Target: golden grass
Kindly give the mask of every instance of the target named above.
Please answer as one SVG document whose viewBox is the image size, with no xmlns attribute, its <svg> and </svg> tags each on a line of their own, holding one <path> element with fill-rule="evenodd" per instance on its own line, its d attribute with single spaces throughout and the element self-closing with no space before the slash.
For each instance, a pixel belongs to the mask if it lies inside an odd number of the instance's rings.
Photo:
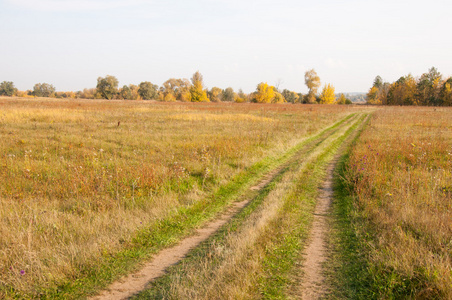
<svg viewBox="0 0 452 300">
<path fill-rule="evenodd" d="M 218 114 L 200 113 L 196 114 L 190 113 L 185 114 L 180 114 L 169 116 L 170 121 L 171 120 L 196 121 L 228 121 L 232 122 L 241 121 L 267 122 L 271 122 L 276 121 L 270 118 L 246 114 Z"/>
<path fill-rule="evenodd" d="M 397 296 L 397 290 L 410 294 L 416 298 L 452 298 L 452 108 L 438 108 L 390 107 L 377 112 L 372 119 L 369 127 L 364 131 L 352 153 L 348 172 L 350 181 L 354 186 L 359 214 L 365 218 L 368 231 L 375 235 L 368 246 L 371 251 L 368 256 L 377 274 L 388 274 L 389 281 L 381 288 L 383 297 Z"/>
<path fill-rule="evenodd" d="M 20 292 L 32 294 L 37 290 L 57 284 L 64 279 L 76 276 L 79 269 L 96 261 L 96 257 L 106 253 L 114 253 L 130 240 L 136 230 L 166 216 L 179 207 L 192 204 L 245 168 L 264 157 L 286 150 L 306 137 L 354 111 L 355 107 L 286 105 L 161 103 L 141 101 L 66 100 L 6 98 L 0 98 L 0 180 L 0 286 Z M 188 113 L 194 115 L 204 114 L 215 122 L 191 122 L 188 127 L 186 120 L 170 119 L 175 115 L 184 115 Z"/>
<path fill-rule="evenodd" d="M 334 141 L 344 134 L 348 128 L 352 127 L 353 122 L 345 126 L 308 154 L 303 156 L 302 162 L 285 174 L 265 198 L 263 202 L 241 225 L 238 231 L 227 235 L 224 242 L 220 244 L 212 243 L 207 251 L 208 255 L 196 261 L 197 268 L 193 268 L 193 263 L 189 262 L 181 267 L 177 274 L 172 275 L 170 288 L 163 296 L 168 299 L 257 299 L 266 298 L 259 294 L 259 280 L 267 276 L 263 267 L 263 261 L 267 253 L 268 249 L 272 247 L 272 239 L 283 232 L 288 232 L 295 230 L 292 226 L 300 226 L 286 214 L 283 207 L 288 205 L 288 197 L 295 197 L 296 201 L 305 201 L 310 203 L 303 206 L 308 211 L 313 209 L 315 201 L 310 202 L 293 195 L 297 182 L 304 181 L 308 170 Z M 329 153 L 330 160 L 333 155 Z"/>
</svg>

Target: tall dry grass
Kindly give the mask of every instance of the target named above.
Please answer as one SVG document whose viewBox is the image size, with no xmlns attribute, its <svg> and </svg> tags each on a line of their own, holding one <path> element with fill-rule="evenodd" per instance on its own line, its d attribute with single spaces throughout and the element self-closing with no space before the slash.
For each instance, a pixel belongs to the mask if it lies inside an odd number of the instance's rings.
<svg viewBox="0 0 452 300">
<path fill-rule="evenodd" d="M 383 298 L 393 297 L 397 298 L 409 296 L 417 298 L 452 298 L 452 108 L 441 108 L 389 107 L 375 113 L 368 128 L 364 131 L 352 152 L 348 171 L 348 179 L 354 186 L 358 216 L 362 220 L 358 224 L 360 238 L 366 241 L 369 250 L 368 259 L 379 292 Z"/>
<path fill-rule="evenodd" d="M 80 268 L 95 262 L 97 257 L 106 253 L 114 253 L 130 240 L 136 230 L 166 216 L 180 207 L 192 204 L 245 168 L 264 157 L 286 150 L 311 134 L 352 112 L 355 108 L 339 106 L 161 103 L 141 101 L 102 101 L 38 99 L 33 100 L 0 98 L 0 287 L 28 294 L 50 287 L 75 276 Z"/>
</svg>

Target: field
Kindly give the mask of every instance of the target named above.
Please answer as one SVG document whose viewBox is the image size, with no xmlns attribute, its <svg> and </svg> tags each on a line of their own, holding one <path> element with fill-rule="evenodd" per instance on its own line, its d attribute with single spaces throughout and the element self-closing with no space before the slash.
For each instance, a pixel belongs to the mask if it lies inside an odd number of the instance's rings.
<svg viewBox="0 0 452 300">
<path fill-rule="evenodd" d="M 176 265 L 134 297 L 141 299 L 213 299 L 298 298 L 305 293 L 300 285 L 307 272 L 303 267 L 305 259 L 302 254 L 309 244 L 317 201 L 327 176 L 336 164 L 336 192 L 328 223 L 329 254 L 323 267 L 327 294 L 337 298 L 394 298 L 407 297 L 452 298 L 451 275 L 452 110 L 444 108 L 370 108 L 365 106 L 213 103 L 166 103 L 150 101 L 127 101 L 28 99 L 0 97 L 0 203 L 0 298 L 77 299 L 95 295 L 122 276 L 135 272 L 155 256 L 184 241 L 228 213 L 232 215 L 216 233 L 204 240 Z"/>
<path fill-rule="evenodd" d="M 347 188 L 352 192 L 351 197 L 344 204 L 351 218 L 353 235 L 356 240 L 355 246 L 361 249 L 362 257 L 354 256 L 362 265 L 353 270 L 354 276 L 361 278 L 340 297 L 351 298 L 354 292 L 357 298 L 389 298 L 448 299 L 452 297 L 452 110 L 447 108 L 390 107 L 377 111 L 353 148 L 343 174 Z M 354 265 L 346 252 L 340 259 Z M 348 236 L 343 245 L 354 241 Z"/>
<path fill-rule="evenodd" d="M 259 105 L 164 103 L 113 101 L 68 101 L 41 99 L 29 100 L 4 98 L 0 100 L 1 164 L 0 259 L 1 293 L 8 295 L 27 295 L 31 297 L 55 294 L 75 278 L 87 277 L 125 249 L 132 249 L 143 242 L 138 234 L 149 230 L 159 220 L 164 220 L 197 203 L 264 158 L 270 159 L 284 153 L 308 137 L 356 110 L 338 106 Z M 154 244 L 175 242 L 171 240 L 150 241 Z M 117 276 L 122 270 L 106 276 Z M 208 215 L 200 218 L 212 218 Z"/>
</svg>

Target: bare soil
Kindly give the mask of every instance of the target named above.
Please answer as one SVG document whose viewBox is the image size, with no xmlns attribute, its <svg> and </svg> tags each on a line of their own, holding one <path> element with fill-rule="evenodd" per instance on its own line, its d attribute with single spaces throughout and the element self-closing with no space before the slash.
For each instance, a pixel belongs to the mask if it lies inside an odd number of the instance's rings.
<svg viewBox="0 0 452 300">
<path fill-rule="evenodd" d="M 328 230 L 329 226 L 328 221 L 328 214 L 331 207 L 333 196 L 333 170 L 337 161 L 335 158 L 329 165 L 327 169 L 327 177 L 323 184 L 317 202 L 316 208 L 314 214 L 314 218 L 308 244 L 303 254 L 303 258 L 304 262 L 302 272 L 301 284 L 299 288 L 299 294 L 301 294 L 303 299 L 319 299 L 328 292 L 328 286 L 325 282 L 325 278 L 323 274 L 323 266 L 328 256 L 326 243 Z"/>
</svg>

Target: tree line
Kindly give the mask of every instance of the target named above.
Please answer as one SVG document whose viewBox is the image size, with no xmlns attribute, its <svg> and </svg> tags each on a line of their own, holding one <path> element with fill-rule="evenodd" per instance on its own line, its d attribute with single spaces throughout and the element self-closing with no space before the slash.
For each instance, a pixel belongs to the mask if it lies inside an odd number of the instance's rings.
<svg viewBox="0 0 452 300">
<path fill-rule="evenodd" d="M 340 104 L 351 104 L 352 102 L 342 94 L 336 98 L 335 89 L 331 84 L 326 84 L 319 95 L 318 91 L 320 86 L 320 79 L 315 70 L 311 69 L 305 73 L 305 83 L 309 90 L 307 94 L 298 93 L 287 89 L 281 90 L 264 82 L 258 84 L 255 92 L 247 94 L 240 89 L 236 92 L 230 87 L 223 89 L 216 87 L 209 89 L 205 88 L 202 75 L 199 71 L 195 72 L 190 80 L 171 78 L 164 82 L 161 87 L 148 81 L 142 82 L 138 85 L 130 84 L 119 87 L 119 81 L 115 76 L 109 75 L 98 78 L 96 88 L 73 92 L 57 92 L 53 85 L 46 83 L 38 83 L 34 85 L 33 90 L 19 91 L 15 88 L 13 82 L 3 81 L 0 85 L 0 95 L 6 96 L 72 98 L 97 99 L 146 100 L 201 102 L 234 102 L 277 103 Z"/>
<path fill-rule="evenodd" d="M 401 77 L 396 81 L 392 83 L 384 82 L 380 76 L 377 76 L 367 94 L 367 103 L 378 105 L 411 105 L 434 106 L 452 106 L 452 77 L 444 79 L 440 72 L 433 66 L 429 71 L 416 78 L 410 74 Z"/>
</svg>

